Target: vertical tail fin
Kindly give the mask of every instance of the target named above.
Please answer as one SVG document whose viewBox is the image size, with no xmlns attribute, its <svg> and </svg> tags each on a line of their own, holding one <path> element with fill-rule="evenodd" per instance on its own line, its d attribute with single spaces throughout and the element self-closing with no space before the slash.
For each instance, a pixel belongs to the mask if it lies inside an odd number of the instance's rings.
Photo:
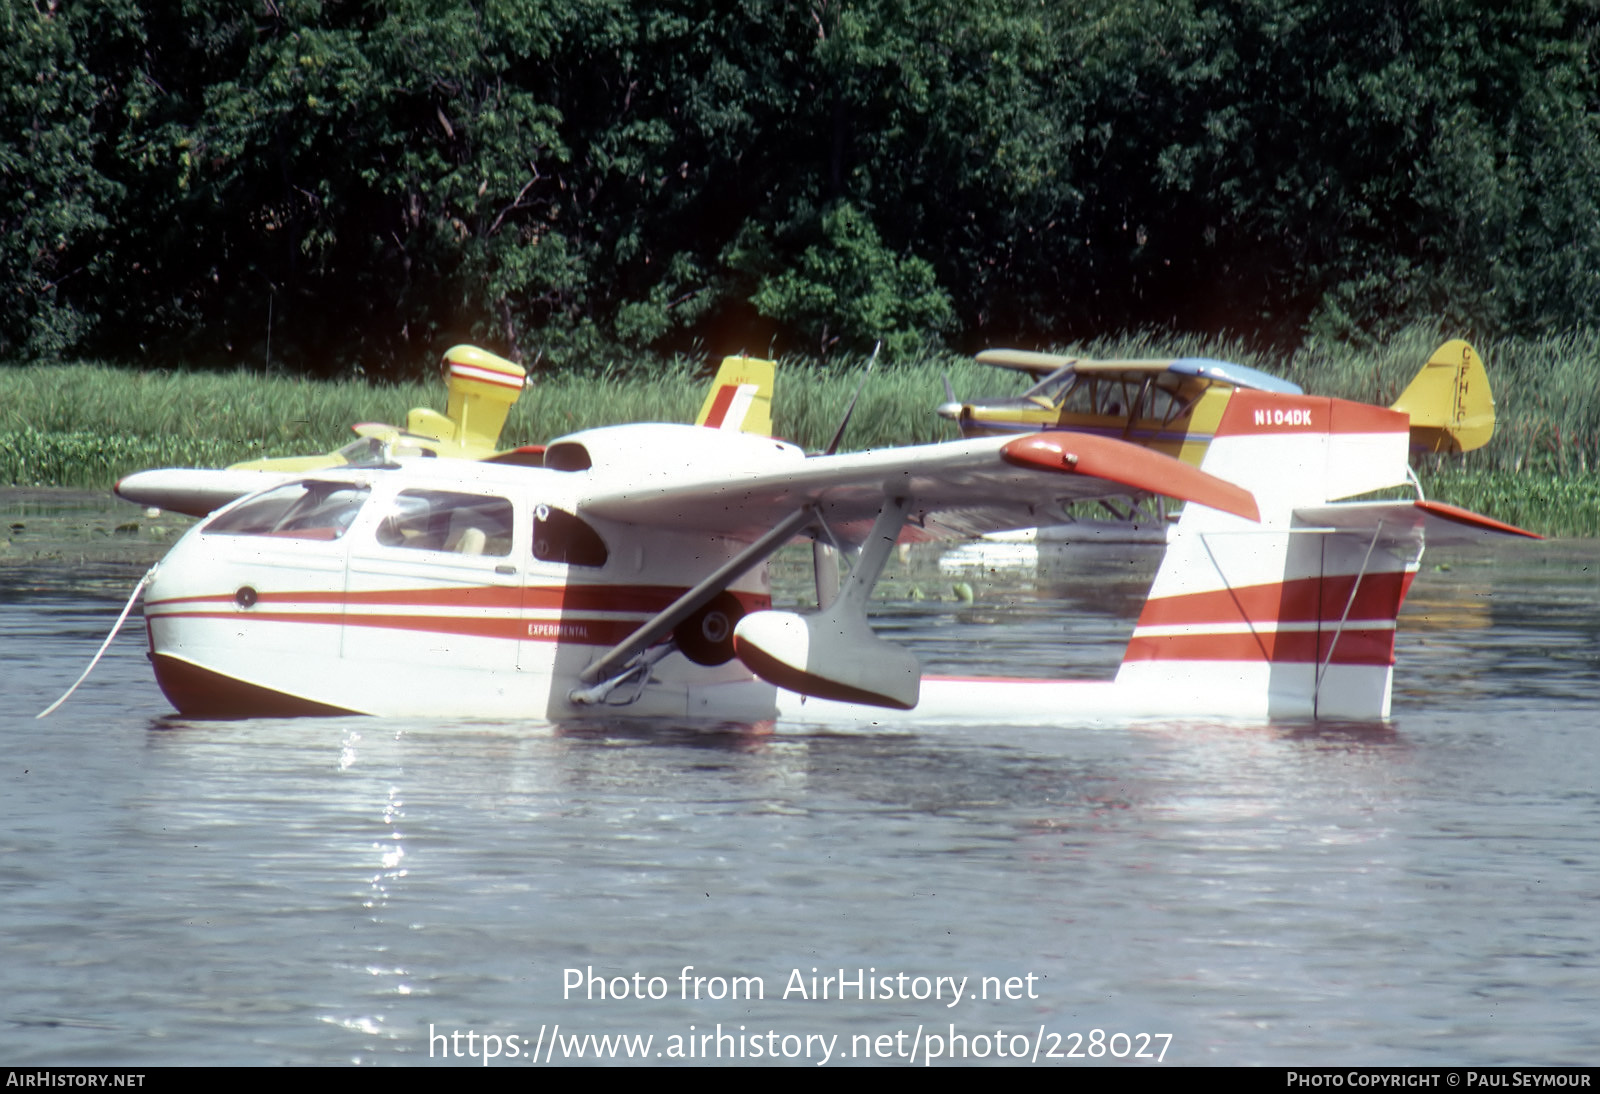
<svg viewBox="0 0 1600 1094">
<path fill-rule="evenodd" d="M 433 438 L 461 449 L 461 455 L 473 458 L 486 457 L 494 452 L 509 411 L 525 385 L 526 373 L 523 367 L 489 352 L 469 345 L 458 345 L 446 351 L 443 358 L 448 394 L 446 415 L 427 408 L 413 409 L 407 417 L 407 432 Z"/>
<path fill-rule="evenodd" d="M 1118 673 L 1118 684 L 1152 689 L 1193 702 L 1196 709 L 1237 711 L 1241 716 L 1383 718 L 1389 713 L 1395 620 L 1420 556 L 1420 536 L 1411 527 L 1390 535 L 1330 528 L 1305 521 L 1295 511 L 1407 481 L 1407 421 L 1402 413 L 1341 400 L 1237 390 L 1232 395 L 1201 468 L 1253 491 L 1261 508 L 1260 525 L 1191 502 L 1178 523 Z"/>
<path fill-rule="evenodd" d="M 1477 352 L 1464 340 L 1452 340 L 1438 348 L 1390 408 L 1410 416 L 1411 448 L 1423 451 L 1454 453 L 1470 451 L 1485 445 L 1492 436 L 1495 423 L 1495 407 L 1485 367 Z"/>
<path fill-rule="evenodd" d="M 755 358 L 730 356 L 724 358 L 694 424 L 711 428 L 738 431 L 768 436 L 772 434 L 771 405 L 776 366 L 773 362 Z"/>
</svg>

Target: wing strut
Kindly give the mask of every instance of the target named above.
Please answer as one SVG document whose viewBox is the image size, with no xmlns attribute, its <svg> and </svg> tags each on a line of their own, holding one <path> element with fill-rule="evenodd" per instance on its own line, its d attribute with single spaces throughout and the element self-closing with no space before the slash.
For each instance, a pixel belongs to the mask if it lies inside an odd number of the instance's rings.
<svg viewBox="0 0 1600 1094">
<path fill-rule="evenodd" d="M 734 632 L 736 655 L 758 676 L 782 688 L 815 697 L 909 710 L 917 706 L 922 668 L 909 650 L 876 637 L 866 619 L 867 602 L 912 507 L 907 497 L 887 497 L 853 567 L 835 598 L 818 612 L 804 614 L 770 610 L 753 613 L 741 619 Z"/>
<path fill-rule="evenodd" d="M 814 506 L 806 504 L 686 592 L 583 671 L 578 678 L 590 687 L 573 691 L 568 697 L 573 703 L 586 704 L 602 701 L 611 688 L 632 671 L 631 660 L 670 632 L 680 623 L 710 601 L 746 572 L 763 561 L 809 524 L 818 519 Z"/>
</svg>

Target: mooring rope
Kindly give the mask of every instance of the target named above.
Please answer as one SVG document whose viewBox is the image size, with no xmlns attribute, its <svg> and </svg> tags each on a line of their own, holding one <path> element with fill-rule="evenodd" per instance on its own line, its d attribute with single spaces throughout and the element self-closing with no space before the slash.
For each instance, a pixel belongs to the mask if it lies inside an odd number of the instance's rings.
<svg viewBox="0 0 1600 1094">
<path fill-rule="evenodd" d="M 42 719 L 57 710 L 88 677 L 119 632 L 139 595 L 156 573 L 157 566 L 152 566 L 143 576 L 133 590 L 110 632 L 89 664 L 80 676 L 63 695 L 47 708 L 36 715 L 36 719 Z"/>
</svg>

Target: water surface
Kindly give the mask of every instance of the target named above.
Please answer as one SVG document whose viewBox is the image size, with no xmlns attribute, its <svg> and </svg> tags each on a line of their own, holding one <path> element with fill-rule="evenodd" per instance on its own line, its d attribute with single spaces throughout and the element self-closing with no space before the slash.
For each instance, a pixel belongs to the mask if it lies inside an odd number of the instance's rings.
<svg viewBox="0 0 1600 1094">
<path fill-rule="evenodd" d="M 578 727 L 512 722 L 337 719 L 196 724 L 173 717 L 147 671 L 141 627 L 129 628 L 80 692 L 52 719 L 32 719 L 82 670 L 141 570 L 130 559 L 0 566 L 0 729 L 6 744 L 0 796 L 0 1057 L 13 1064 L 444 1063 L 450 1032 L 507 1038 L 610 1033 L 652 1035 L 648 1059 L 720 1027 L 725 1053 L 835 1035 L 833 1065 L 857 1046 L 889 1044 L 889 1063 L 931 1034 L 968 1036 L 967 1054 L 1035 1044 L 1064 1053 L 1113 1034 L 1171 1034 L 1167 1064 L 1592 1064 L 1600 1047 L 1600 608 L 1600 546 L 1582 543 L 1429 554 L 1403 619 L 1393 720 L 1385 725 L 1163 725 L 1069 730 L 987 725 L 902 733 L 792 733 L 625 722 Z M 888 623 L 936 671 L 1095 675 L 1113 671 L 1156 556 L 1114 548 L 1046 559 L 1037 569 L 944 573 L 920 555 L 886 581 Z M 812 971 L 847 979 L 967 977 L 962 1002 L 940 999 L 782 996 L 797 969 L 809 992 Z M 589 999 L 563 990 L 568 975 L 633 978 L 661 977 L 663 999 Z M 761 979 L 762 999 L 682 998 L 693 977 Z M 972 584 L 974 603 L 953 599 L 955 580 Z M 973 1000 L 985 976 L 1003 998 Z"/>
</svg>

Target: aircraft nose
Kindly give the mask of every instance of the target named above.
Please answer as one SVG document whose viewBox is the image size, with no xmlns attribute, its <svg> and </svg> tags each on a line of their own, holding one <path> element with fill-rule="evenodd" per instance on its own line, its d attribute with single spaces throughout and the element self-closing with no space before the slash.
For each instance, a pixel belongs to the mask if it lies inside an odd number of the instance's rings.
<svg viewBox="0 0 1600 1094">
<path fill-rule="evenodd" d="M 941 417 L 953 421 L 960 421 L 966 408 L 965 404 L 958 401 L 952 401 L 941 404 L 936 407 L 936 413 Z"/>
</svg>

